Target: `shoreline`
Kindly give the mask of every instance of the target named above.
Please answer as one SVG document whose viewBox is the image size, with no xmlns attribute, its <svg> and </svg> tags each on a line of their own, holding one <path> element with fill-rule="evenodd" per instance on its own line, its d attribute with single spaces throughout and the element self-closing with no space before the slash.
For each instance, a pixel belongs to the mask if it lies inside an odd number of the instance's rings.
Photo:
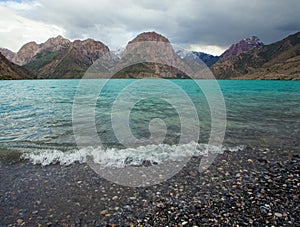
<svg viewBox="0 0 300 227">
<path fill-rule="evenodd" d="M 157 185 L 143 188 L 134 188 L 117 185 L 102 178 L 98 175 L 86 164 L 75 164 L 64 166 L 56 164 L 47 166 L 33 165 L 27 161 L 21 161 L 9 164 L 3 162 L 0 166 L 0 178 L 1 182 L 0 191 L 0 225 L 13 226 L 17 225 L 30 226 L 39 224 L 43 226 L 101 226 L 105 225 L 116 226 L 144 225 L 143 226 L 181 225 L 185 226 L 201 225 L 299 225 L 299 193 L 300 157 L 298 151 L 259 149 L 252 149 L 248 147 L 244 151 L 236 152 L 225 152 L 219 155 L 207 171 L 202 173 L 198 172 L 199 158 L 194 157 L 180 172 L 170 179 Z"/>
<path fill-rule="evenodd" d="M 0 81 L 35 81 L 54 80 L 111 80 L 109 79 L 118 80 L 122 79 L 127 80 L 139 80 L 143 79 L 154 80 L 160 79 L 175 80 L 206 80 L 235 81 L 300 81 L 300 77 L 298 78 L 291 78 L 287 79 L 283 78 L 272 79 L 264 78 L 259 78 L 255 79 L 245 78 L 236 77 L 230 78 L 184 78 L 162 78 L 164 77 L 158 78 L 153 77 L 145 78 L 127 78 L 123 77 L 125 78 L 47 78 L 41 79 L 43 78 L 25 79 L 0 79 Z"/>
</svg>

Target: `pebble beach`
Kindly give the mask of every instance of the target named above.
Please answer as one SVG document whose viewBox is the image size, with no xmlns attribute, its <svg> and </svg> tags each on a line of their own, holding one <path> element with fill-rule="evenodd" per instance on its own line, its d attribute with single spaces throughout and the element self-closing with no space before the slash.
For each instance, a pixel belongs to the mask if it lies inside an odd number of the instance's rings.
<svg viewBox="0 0 300 227">
<path fill-rule="evenodd" d="M 48 166 L 34 165 L 25 160 L 13 161 L 1 161 L 0 170 L 0 226 L 7 226 L 201 226 L 205 225 L 214 226 L 300 226 L 300 205 L 299 201 L 300 183 L 299 177 L 300 171 L 300 156 L 298 151 L 265 148 L 257 149 L 246 147 L 243 151 L 231 152 L 225 152 L 219 155 L 209 169 L 202 173 L 198 171 L 199 162 L 201 157 L 194 157 L 180 172 L 170 179 L 157 185 L 147 187 L 135 188 L 122 186 L 108 181 L 100 177 L 86 164 L 75 163 L 67 166 L 54 164 Z"/>
</svg>

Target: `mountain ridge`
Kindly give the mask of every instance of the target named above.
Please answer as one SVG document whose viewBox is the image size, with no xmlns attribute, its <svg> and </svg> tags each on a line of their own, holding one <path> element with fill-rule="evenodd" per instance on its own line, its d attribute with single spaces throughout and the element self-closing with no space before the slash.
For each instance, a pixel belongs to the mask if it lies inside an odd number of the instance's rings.
<svg viewBox="0 0 300 227">
<path fill-rule="evenodd" d="M 256 36 L 251 36 L 231 45 L 224 53 L 219 56 L 210 55 L 202 52 L 188 51 L 176 51 L 176 53 L 181 59 L 200 63 L 204 62 L 211 70 L 217 79 L 299 79 L 299 60 L 300 50 L 299 43 L 300 37 L 299 32 L 284 39 L 268 45 L 264 45 Z M 61 36 L 57 36 L 49 39 L 43 43 L 38 44 L 34 41 L 24 44 L 17 53 L 15 53 L 7 49 L 1 47 L 0 51 L 9 60 L 19 65 L 23 66 L 34 74 L 38 78 L 43 79 L 76 78 L 81 78 L 89 67 L 98 59 L 102 56 L 108 56 L 110 61 L 118 61 L 126 49 L 121 49 L 117 51 L 110 51 L 106 45 L 99 41 L 91 39 L 71 41 Z M 128 42 L 128 45 L 148 41 L 164 43 L 172 47 L 169 40 L 162 35 L 155 32 L 143 32 Z M 158 72 L 152 69 L 163 68 L 160 66 L 143 65 L 144 74 L 151 77 L 151 73 Z M 179 76 L 173 71 L 174 78 L 182 78 L 182 74 Z M 171 74 L 166 77 L 170 78 Z M 138 70 L 138 67 L 133 70 Z M 122 75 L 117 76 L 122 77 Z"/>
<path fill-rule="evenodd" d="M 300 64 L 298 56 L 300 55 L 300 32 L 298 32 L 272 44 L 260 46 L 240 54 L 236 56 L 232 56 L 224 61 L 219 61 L 210 67 L 216 78 L 223 79 L 273 79 L 271 80 L 285 79 L 289 80 L 294 79 L 300 80 L 300 70 L 299 66 Z"/>
<path fill-rule="evenodd" d="M 90 65 L 95 61 L 101 56 L 109 52 L 109 48 L 100 41 L 96 41 L 92 39 L 80 40 L 76 40 L 72 42 L 60 36 L 48 39 L 45 43 L 40 44 L 39 43 L 40 47 L 37 51 L 25 65 L 24 63 L 24 67 L 36 74 L 38 78 L 44 79 L 75 78 L 81 78 Z"/>
</svg>

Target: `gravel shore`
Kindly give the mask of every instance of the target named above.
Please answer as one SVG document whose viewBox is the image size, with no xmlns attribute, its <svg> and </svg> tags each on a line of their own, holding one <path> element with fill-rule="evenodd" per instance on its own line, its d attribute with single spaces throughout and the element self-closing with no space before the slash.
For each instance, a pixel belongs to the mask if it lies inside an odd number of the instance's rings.
<svg viewBox="0 0 300 227">
<path fill-rule="evenodd" d="M 45 166 L 33 165 L 27 161 L 22 161 L 11 163 L 0 163 L 0 226 L 127 226 L 200 226 L 204 225 L 227 226 L 300 226 L 300 178 L 299 151 L 294 151 L 247 148 L 243 151 L 233 152 L 225 152 L 217 157 L 212 166 L 206 171 L 202 173 L 198 172 L 199 158 L 192 158 L 188 164 L 176 175 L 167 181 L 160 184 L 144 188 L 133 188 L 117 185 L 102 178 L 98 175 L 86 164 L 73 164 L 68 166 L 54 165 Z"/>
</svg>

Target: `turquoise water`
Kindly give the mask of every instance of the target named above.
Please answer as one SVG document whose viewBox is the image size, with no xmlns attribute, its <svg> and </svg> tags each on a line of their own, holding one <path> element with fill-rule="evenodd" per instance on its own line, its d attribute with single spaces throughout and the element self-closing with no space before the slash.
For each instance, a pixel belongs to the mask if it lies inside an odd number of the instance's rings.
<svg viewBox="0 0 300 227">
<path fill-rule="evenodd" d="M 211 113 L 206 99 L 198 84 L 204 87 L 209 87 L 211 82 L 203 80 L 195 82 L 191 80 L 169 80 L 179 89 L 163 84 L 158 80 L 147 80 L 142 87 L 129 87 L 138 81 L 133 79 L 116 79 L 108 81 L 100 93 L 94 85 L 104 83 L 104 80 L 85 80 L 86 90 L 80 92 L 81 102 L 91 105 L 90 101 L 96 94 L 98 98 L 95 105 L 95 120 L 96 130 L 104 146 L 108 147 L 121 146 L 115 135 L 111 120 L 112 114 L 120 114 L 111 109 L 118 96 L 122 104 L 129 102 L 132 97 L 141 97 L 130 110 L 129 123 L 132 134 L 139 139 L 148 138 L 152 135 L 149 130 L 149 123 L 152 119 L 159 118 L 164 122 L 167 131 L 163 143 L 173 145 L 179 142 L 181 131 L 180 114 L 176 108 L 182 109 L 187 116 L 195 108 L 199 118 L 200 133 L 198 142 L 204 144 L 208 142 L 211 124 Z M 31 149 L 42 148 L 63 150 L 76 147 L 73 130 L 72 121 L 73 102 L 81 80 L 29 80 L 27 81 L 0 81 L 0 149 L 12 148 L 27 152 Z M 224 145 L 229 146 L 247 145 L 253 147 L 279 147 L 285 149 L 299 149 L 300 97 L 300 82 L 296 81 L 225 81 L 218 81 L 225 101 L 227 122 Z M 191 121 L 184 122 L 187 127 L 195 127 L 194 120 L 191 115 Z M 182 90 L 191 100 L 193 105 L 188 105 L 182 94 Z M 87 115 L 83 108 L 82 113 L 83 126 Z M 176 103 L 177 107 L 172 106 L 169 102 Z M 212 88 L 211 93 L 216 92 Z"/>
</svg>

